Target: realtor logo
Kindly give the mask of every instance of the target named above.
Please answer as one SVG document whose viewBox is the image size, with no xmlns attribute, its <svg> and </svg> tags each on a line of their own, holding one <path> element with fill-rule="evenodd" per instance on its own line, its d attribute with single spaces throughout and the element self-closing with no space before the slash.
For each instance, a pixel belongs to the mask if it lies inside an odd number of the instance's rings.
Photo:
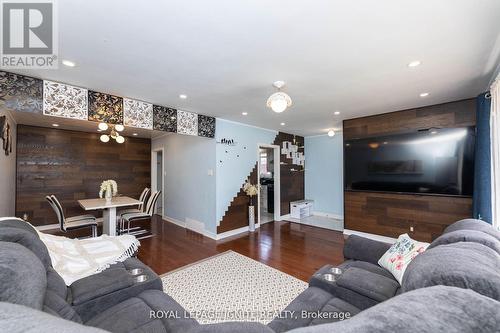
<svg viewBox="0 0 500 333">
<path fill-rule="evenodd" d="M 2 42 L 1 43 L 1 54 L 0 67 L 14 69 L 56 69 L 58 66 L 57 55 L 57 29 L 55 13 L 55 0 L 33 0 L 29 1 L 9 0 L 1 0 L 1 16 L 2 20 L 1 29 Z"/>
</svg>

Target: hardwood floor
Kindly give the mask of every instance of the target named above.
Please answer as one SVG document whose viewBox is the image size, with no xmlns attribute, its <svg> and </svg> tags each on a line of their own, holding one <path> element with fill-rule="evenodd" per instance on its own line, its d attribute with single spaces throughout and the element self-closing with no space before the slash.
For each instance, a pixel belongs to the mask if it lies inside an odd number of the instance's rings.
<svg viewBox="0 0 500 333">
<path fill-rule="evenodd" d="M 314 272 L 325 264 L 339 264 L 344 260 L 342 252 L 344 241 L 343 233 L 289 222 L 272 222 L 265 224 L 254 233 L 248 233 L 217 241 L 163 220 L 156 216 L 152 222 L 154 237 L 141 240 L 141 246 L 137 257 L 159 274 L 162 274 L 189 264 L 229 250 L 240 253 L 302 280 L 307 281 Z"/>
</svg>

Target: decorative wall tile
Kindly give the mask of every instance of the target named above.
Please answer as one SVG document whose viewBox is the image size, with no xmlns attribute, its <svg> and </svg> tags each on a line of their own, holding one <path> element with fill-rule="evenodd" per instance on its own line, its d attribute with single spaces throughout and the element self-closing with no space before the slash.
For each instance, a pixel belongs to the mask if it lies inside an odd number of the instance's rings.
<svg viewBox="0 0 500 333">
<path fill-rule="evenodd" d="M 215 118 L 213 117 L 206 116 L 202 115 L 198 115 L 198 136 L 213 138 L 215 137 Z"/>
<path fill-rule="evenodd" d="M 123 98 L 103 93 L 92 91 L 88 91 L 88 119 L 92 121 L 103 122 L 111 124 L 123 124 Z"/>
<path fill-rule="evenodd" d="M 153 104 L 131 99 L 125 98 L 123 100 L 123 107 L 124 125 L 140 128 L 153 129 Z"/>
<path fill-rule="evenodd" d="M 51 81 L 44 81 L 43 86 L 43 92 L 44 96 L 43 101 L 43 111 L 44 115 L 77 119 L 88 120 L 88 91 L 85 89 Z"/>
<path fill-rule="evenodd" d="M 177 109 L 169 108 L 161 106 L 153 105 L 153 129 L 170 132 L 177 132 Z"/>
<path fill-rule="evenodd" d="M 198 134 L 198 115 L 194 113 L 183 111 L 178 110 L 177 113 L 177 132 L 181 134 L 193 135 L 197 136 Z"/>
<path fill-rule="evenodd" d="M 43 81 L 39 79 L 24 76 L 2 71 L 0 71 L 0 105 L 11 111 L 17 111 L 38 113 L 42 113 L 43 95 Z"/>
</svg>

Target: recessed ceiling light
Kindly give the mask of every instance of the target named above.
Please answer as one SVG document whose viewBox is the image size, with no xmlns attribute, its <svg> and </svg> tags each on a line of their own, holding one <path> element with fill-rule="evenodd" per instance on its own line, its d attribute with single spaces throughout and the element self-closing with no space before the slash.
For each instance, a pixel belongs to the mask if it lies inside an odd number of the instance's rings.
<svg viewBox="0 0 500 333">
<path fill-rule="evenodd" d="M 68 67 L 74 67 L 77 65 L 73 62 L 68 60 L 62 60 L 62 64 Z"/>
<path fill-rule="evenodd" d="M 423 98 L 428 96 L 431 94 L 427 92 L 423 92 L 425 93 L 421 93 L 419 96 Z"/>
<path fill-rule="evenodd" d="M 246 112 L 242 112 L 242 116 L 243 115 L 245 116 L 249 114 Z"/>
<path fill-rule="evenodd" d="M 336 111 L 335 110 L 334 115 L 338 115 L 341 113 L 338 111 Z"/>
<path fill-rule="evenodd" d="M 134 133 L 131 135 L 136 136 L 138 135 L 138 133 Z"/>
<path fill-rule="evenodd" d="M 408 65 L 408 67 L 412 68 L 421 65 L 421 61 L 416 60 L 411 62 Z"/>
<path fill-rule="evenodd" d="M 59 124 L 53 123 L 55 124 L 52 124 L 53 127 L 59 127 Z"/>
<path fill-rule="evenodd" d="M 282 126 L 284 126 L 286 124 L 283 122 L 279 124 Z"/>
<path fill-rule="evenodd" d="M 179 98 L 183 99 L 187 99 L 187 95 L 183 94 L 181 94 L 180 93 Z"/>
</svg>

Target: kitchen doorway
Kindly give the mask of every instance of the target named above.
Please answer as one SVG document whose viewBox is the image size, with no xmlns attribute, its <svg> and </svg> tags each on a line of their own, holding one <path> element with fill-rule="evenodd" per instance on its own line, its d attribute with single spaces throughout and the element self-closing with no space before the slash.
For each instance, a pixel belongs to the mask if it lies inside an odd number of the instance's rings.
<svg viewBox="0 0 500 333">
<path fill-rule="evenodd" d="M 258 181 L 260 185 L 260 188 L 258 196 L 258 217 L 257 226 L 266 223 L 280 220 L 280 147 L 276 145 L 264 145 L 260 144 L 258 148 Z"/>
</svg>

